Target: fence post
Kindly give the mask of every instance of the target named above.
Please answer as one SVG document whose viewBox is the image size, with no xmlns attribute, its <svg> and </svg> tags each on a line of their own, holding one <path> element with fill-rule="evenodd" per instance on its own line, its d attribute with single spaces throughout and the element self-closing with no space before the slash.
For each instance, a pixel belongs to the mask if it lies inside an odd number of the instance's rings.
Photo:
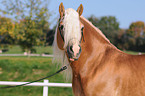
<svg viewBox="0 0 145 96">
<path fill-rule="evenodd" d="M 48 86 L 44 86 L 43 89 L 43 96 L 48 96 Z M 48 84 L 49 82 L 49 80 L 44 80 L 44 84 Z"/>
</svg>

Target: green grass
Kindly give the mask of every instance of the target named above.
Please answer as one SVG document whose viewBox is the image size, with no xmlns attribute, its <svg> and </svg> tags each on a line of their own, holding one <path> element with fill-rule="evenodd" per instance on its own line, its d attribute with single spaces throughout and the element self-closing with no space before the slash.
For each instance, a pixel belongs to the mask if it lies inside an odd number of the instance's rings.
<svg viewBox="0 0 145 96">
<path fill-rule="evenodd" d="M 52 54 L 52 46 L 45 46 L 47 47 L 41 46 L 37 46 L 33 47 L 36 49 L 36 54 L 38 54 L 47 53 Z M 21 48 L 20 46 L 16 45 L 14 46 L 12 46 L 8 48 L 8 51 L 3 53 L 4 54 L 23 54 L 24 53 Z"/>
<path fill-rule="evenodd" d="M 22 81 L 26 82 L 39 79 L 40 78 L 44 77 L 53 73 L 57 71 L 56 65 L 51 63 L 51 58 L 45 57 L 0 57 L 0 81 Z M 19 87 L 8 89 L 4 89 L 0 90 L 0 96 L 42 96 L 43 92 L 43 87 L 38 87 L 27 86 L 23 87 Z M 49 96 L 73 96 L 72 93 L 72 88 L 63 88 L 53 87 L 49 87 Z M 63 78 L 63 77 L 62 73 L 60 73 L 56 75 L 50 78 L 49 77 L 49 82 L 57 82 L 62 83 L 60 82 L 65 82 Z"/>
<path fill-rule="evenodd" d="M 52 54 L 53 52 L 52 46 L 45 46 L 47 47 L 41 46 L 37 46 L 35 47 L 37 52 L 35 53 L 39 54 L 46 53 Z"/>
</svg>

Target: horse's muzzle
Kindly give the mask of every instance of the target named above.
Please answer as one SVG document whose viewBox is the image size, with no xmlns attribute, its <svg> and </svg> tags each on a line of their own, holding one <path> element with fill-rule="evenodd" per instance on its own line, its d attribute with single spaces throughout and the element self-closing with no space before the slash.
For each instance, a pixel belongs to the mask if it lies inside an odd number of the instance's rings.
<svg viewBox="0 0 145 96">
<path fill-rule="evenodd" d="M 74 61 L 78 60 L 79 56 L 80 58 L 81 50 L 81 46 L 76 44 L 74 45 L 68 46 L 67 49 L 67 54 L 70 61 Z"/>
</svg>

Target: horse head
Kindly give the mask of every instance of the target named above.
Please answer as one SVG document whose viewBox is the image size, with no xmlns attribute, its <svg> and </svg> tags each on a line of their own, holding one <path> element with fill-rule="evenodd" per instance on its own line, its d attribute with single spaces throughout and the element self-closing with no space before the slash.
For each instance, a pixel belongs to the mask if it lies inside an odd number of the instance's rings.
<svg viewBox="0 0 145 96">
<path fill-rule="evenodd" d="M 59 49 L 64 50 L 65 50 L 65 52 L 69 60 L 70 61 L 74 61 L 78 59 L 81 53 L 81 46 L 80 46 L 82 35 L 83 28 L 83 24 L 80 21 L 80 17 L 83 11 L 83 7 L 82 4 L 78 7 L 77 11 L 73 10 L 75 9 L 69 8 L 65 10 L 62 2 L 59 7 L 59 12 L 60 16 L 58 25 L 57 30 L 57 45 Z"/>
</svg>

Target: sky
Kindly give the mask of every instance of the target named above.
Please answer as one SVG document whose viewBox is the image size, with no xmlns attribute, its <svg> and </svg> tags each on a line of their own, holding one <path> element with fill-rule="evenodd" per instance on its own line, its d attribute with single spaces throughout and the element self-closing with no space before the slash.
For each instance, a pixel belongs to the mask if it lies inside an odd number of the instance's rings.
<svg viewBox="0 0 145 96">
<path fill-rule="evenodd" d="M 56 24 L 57 20 L 59 17 L 59 4 L 62 2 L 66 10 L 68 8 L 74 8 L 76 11 L 80 4 L 83 4 L 84 10 L 82 15 L 86 18 L 90 17 L 92 15 L 99 18 L 99 17 L 106 16 L 115 16 L 120 25 L 120 28 L 125 28 L 123 29 L 129 28 L 129 26 L 132 22 L 141 21 L 145 22 L 145 0 L 50 0 L 48 7 L 50 11 L 52 14 L 50 21 L 52 23 L 51 27 L 52 27 Z"/>
</svg>

